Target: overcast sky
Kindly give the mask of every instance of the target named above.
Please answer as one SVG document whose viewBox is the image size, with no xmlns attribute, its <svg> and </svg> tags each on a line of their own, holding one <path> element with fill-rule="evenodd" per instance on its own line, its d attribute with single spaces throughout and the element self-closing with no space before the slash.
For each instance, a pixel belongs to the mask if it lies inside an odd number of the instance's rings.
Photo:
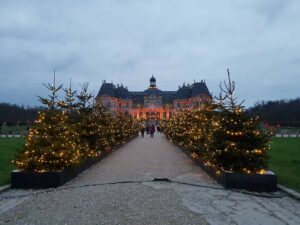
<svg viewBox="0 0 300 225">
<path fill-rule="evenodd" d="M 97 94 L 103 80 L 122 83 L 132 91 L 140 91 L 147 88 L 152 74 L 157 78 L 157 85 L 162 90 L 176 90 L 183 82 L 190 83 L 204 79 L 210 91 L 217 95 L 219 82 L 226 79 L 226 68 L 230 68 L 232 79 L 236 81 L 237 93 L 241 100 L 246 99 L 245 106 L 252 106 L 256 101 L 295 98 L 300 96 L 300 0 L 225 0 L 216 1 L 184 0 L 180 1 L 174 0 L 87 0 L 27 1 L 0 0 L 0 102 L 6 102 L 34 106 L 39 105 L 36 95 L 47 96 L 47 91 L 41 84 L 52 80 L 54 68 L 57 72 L 57 81 L 67 86 L 70 76 L 75 88 L 79 88 L 79 83 L 89 82 L 91 91 Z"/>
</svg>

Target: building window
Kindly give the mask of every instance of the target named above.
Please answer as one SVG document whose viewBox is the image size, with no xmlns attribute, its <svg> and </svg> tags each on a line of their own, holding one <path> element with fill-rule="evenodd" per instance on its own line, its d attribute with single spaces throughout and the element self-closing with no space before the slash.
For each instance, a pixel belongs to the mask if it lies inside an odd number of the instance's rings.
<svg viewBox="0 0 300 225">
<path fill-rule="evenodd" d="M 123 107 L 122 106 L 122 103 L 119 103 L 119 108 Z"/>
<path fill-rule="evenodd" d="M 177 106 L 177 108 L 180 108 L 180 103 L 178 101 Z"/>
<path fill-rule="evenodd" d="M 129 108 L 129 103 L 126 103 L 126 108 Z"/>
<path fill-rule="evenodd" d="M 163 112 L 163 117 L 166 118 L 167 117 L 167 113 L 165 112 Z"/>
</svg>

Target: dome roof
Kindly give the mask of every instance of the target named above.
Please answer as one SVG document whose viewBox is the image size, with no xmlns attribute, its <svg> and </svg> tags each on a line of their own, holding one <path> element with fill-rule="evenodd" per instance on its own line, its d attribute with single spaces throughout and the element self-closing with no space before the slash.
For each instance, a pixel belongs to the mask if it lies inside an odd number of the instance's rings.
<svg viewBox="0 0 300 225">
<path fill-rule="evenodd" d="M 149 88 L 147 89 L 143 92 L 147 95 L 155 94 L 156 95 L 160 94 L 162 91 L 160 89 L 154 88 L 156 89 Z"/>
<path fill-rule="evenodd" d="M 151 80 L 150 78 L 150 82 L 156 82 L 156 80 L 154 76 L 152 74 Z"/>
</svg>

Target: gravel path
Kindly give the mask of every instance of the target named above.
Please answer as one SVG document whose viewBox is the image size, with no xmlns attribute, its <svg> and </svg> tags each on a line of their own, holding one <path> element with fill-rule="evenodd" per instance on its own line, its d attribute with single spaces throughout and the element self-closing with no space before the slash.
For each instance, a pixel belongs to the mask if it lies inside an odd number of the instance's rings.
<svg viewBox="0 0 300 225">
<path fill-rule="evenodd" d="M 219 190 L 165 182 L 142 182 L 121 184 L 99 185 L 71 188 L 75 186 L 121 181 L 150 181 L 154 178 L 163 178 L 221 188 L 215 181 L 211 179 L 175 146 L 162 135 L 156 135 L 153 139 L 147 136 L 144 138 L 138 137 L 122 147 L 99 163 L 66 184 L 63 188 L 70 188 L 62 190 L 54 189 L 53 192 L 12 199 L 1 199 L 5 196 L 11 196 L 23 194 L 33 194 L 38 191 L 22 190 L 10 190 L 0 194 L 0 220 L 0 224 L 275 224 L 299 224 L 300 218 L 299 212 L 300 202 L 288 197 L 278 198 L 264 198 L 223 190 Z"/>
</svg>

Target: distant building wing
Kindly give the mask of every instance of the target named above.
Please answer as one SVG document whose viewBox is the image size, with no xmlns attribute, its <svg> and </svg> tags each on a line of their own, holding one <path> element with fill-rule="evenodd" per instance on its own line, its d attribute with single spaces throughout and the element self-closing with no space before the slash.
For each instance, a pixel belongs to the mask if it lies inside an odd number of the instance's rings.
<svg viewBox="0 0 300 225">
<path fill-rule="evenodd" d="M 164 118 L 171 117 L 174 112 L 179 109 L 193 107 L 207 101 L 211 96 L 207 87 L 204 81 L 198 82 L 191 84 L 183 84 L 183 86 L 179 87 L 177 91 L 162 91 L 156 87 L 156 80 L 153 75 L 150 80 L 150 85 L 146 90 L 142 91 L 132 92 L 122 85 L 115 85 L 112 83 L 103 82 L 101 87 L 97 96 L 98 100 L 113 113 L 120 111 L 131 114 L 135 118 L 157 118 L 155 117 Z"/>
<path fill-rule="evenodd" d="M 97 97 L 99 97 L 103 95 L 108 95 L 112 97 L 115 97 L 115 93 L 114 89 L 115 89 L 113 84 L 111 83 L 102 83 L 102 85 L 98 93 Z"/>
<path fill-rule="evenodd" d="M 201 81 L 201 82 L 194 83 L 192 86 L 192 90 L 191 97 L 199 96 L 200 95 L 204 95 L 211 96 L 205 82 Z"/>
<path fill-rule="evenodd" d="M 129 92 L 125 87 L 121 86 L 119 87 L 117 87 L 114 92 L 115 93 L 115 97 L 119 98 L 124 99 L 130 98 L 129 93 Z"/>
<path fill-rule="evenodd" d="M 182 86 L 181 89 L 180 87 L 176 93 L 176 98 L 181 99 L 186 99 L 190 98 L 192 93 L 192 89 L 190 87 L 186 86 Z"/>
</svg>

